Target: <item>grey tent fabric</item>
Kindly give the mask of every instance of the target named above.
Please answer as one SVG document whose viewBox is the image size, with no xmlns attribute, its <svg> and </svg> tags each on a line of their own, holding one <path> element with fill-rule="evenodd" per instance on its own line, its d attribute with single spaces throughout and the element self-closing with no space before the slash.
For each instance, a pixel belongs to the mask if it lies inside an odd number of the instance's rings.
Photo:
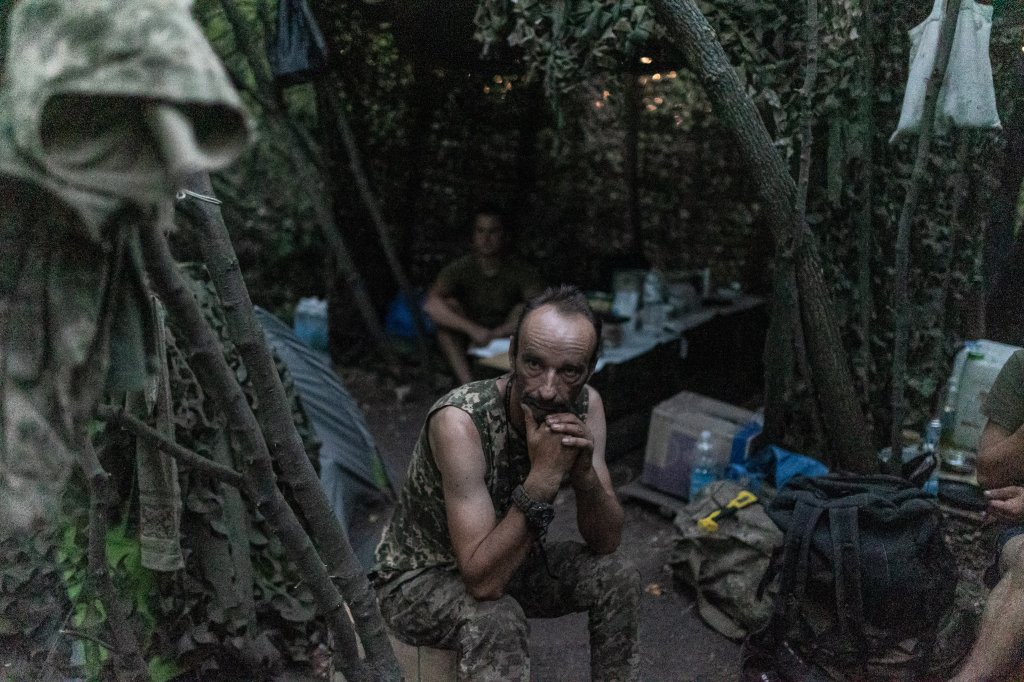
<svg viewBox="0 0 1024 682">
<path fill-rule="evenodd" d="M 365 568 L 372 562 L 372 553 L 377 538 L 364 535 L 366 510 L 392 500 L 394 496 L 394 478 L 379 455 L 360 408 L 333 370 L 328 355 L 304 344 L 285 323 L 266 310 L 256 307 L 256 313 L 269 343 L 288 368 L 303 406 L 322 445 L 319 456 L 321 481 L 335 514 L 347 532 L 354 550 Z"/>
</svg>

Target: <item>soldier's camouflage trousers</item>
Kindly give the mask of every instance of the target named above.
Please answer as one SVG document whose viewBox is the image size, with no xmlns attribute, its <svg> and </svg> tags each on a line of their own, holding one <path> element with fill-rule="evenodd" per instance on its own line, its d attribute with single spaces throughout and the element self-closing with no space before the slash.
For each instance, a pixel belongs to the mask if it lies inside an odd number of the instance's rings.
<svg viewBox="0 0 1024 682">
<path fill-rule="evenodd" d="M 458 680 L 471 681 L 530 681 L 527 617 L 555 617 L 577 612 L 588 612 L 592 681 L 633 681 L 638 679 L 638 633 L 641 586 L 637 569 L 617 555 L 595 555 L 576 541 L 545 544 L 550 576 L 538 551 L 534 549 L 511 580 L 504 596 L 495 601 L 478 601 L 469 595 L 458 571 L 432 568 L 412 577 L 401 575 L 378 589 L 382 615 L 396 636 L 411 645 L 455 649 L 458 657 Z"/>
</svg>

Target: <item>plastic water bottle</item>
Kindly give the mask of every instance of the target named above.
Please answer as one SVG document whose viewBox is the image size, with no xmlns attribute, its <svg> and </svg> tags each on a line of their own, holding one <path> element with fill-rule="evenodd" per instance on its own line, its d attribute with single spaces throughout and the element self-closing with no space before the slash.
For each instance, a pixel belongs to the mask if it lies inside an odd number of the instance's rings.
<svg viewBox="0 0 1024 682">
<path fill-rule="evenodd" d="M 653 268 L 645 273 L 642 285 L 642 299 L 645 306 L 664 302 L 666 298 L 666 286 L 664 278 L 658 269 Z"/>
<path fill-rule="evenodd" d="M 929 477 L 926 481 L 923 486 L 924 491 L 931 495 L 938 496 L 939 488 L 939 475 L 938 444 L 942 427 L 942 423 L 940 419 L 933 419 L 927 424 L 922 448 L 925 454 L 933 459 L 935 464 Z"/>
<path fill-rule="evenodd" d="M 699 441 L 696 446 L 696 454 L 690 480 L 689 500 L 694 500 L 700 490 L 710 483 L 718 479 L 718 464 L 716 460 L 711 442 L 711 432 L 706 430 L 701 432 Z"/>
<path fill-rule="evenodd" d="M 293 329 L 297 337 L 309 346 L 319 350 L 328 350 L 328 317 L 327 300 L 315 297 L 301 298 L 295 310 L 294 323 Z"/>
</svg>

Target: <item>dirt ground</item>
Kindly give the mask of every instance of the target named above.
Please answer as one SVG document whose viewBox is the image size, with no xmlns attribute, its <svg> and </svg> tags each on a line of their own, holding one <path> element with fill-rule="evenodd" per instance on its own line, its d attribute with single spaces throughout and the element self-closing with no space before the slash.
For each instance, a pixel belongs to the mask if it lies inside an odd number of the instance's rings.
<svg viewBox="0 0 1024 682">
<path fill-rule="evenodd" d="M 695 609 L 695 602 L 685 586 L 675 582 L 667 565 L 676 535 L 671 519 L 656 508 L 631 500 L 624 501 L 625 527 L 620 552 L 632 559 L 639 568 L 645 588 L 642 605 L 641 639 L 642 679 L 649 682 L 724 681 L 738 679 L 740 646 L 704 625 Z M 400 483 L 428 407 L 446 390 L 445 380 L 439 378 L 433 387 L 398 387 L 369 373 L 349 369 L 342 372 L 347 387 L 360 402 L 380 452 Z M 531 619 L 532 679 L 541 682 L 582 682 L 590 679 L 585 615 L 580 614 L 554 619 Z M 980 573 L 990 557 L 992 530 L 979 528 L 977 520 L 948 515 L 947 537 L 961 567 L 960 602 L 971 611 L 980 612 L 985 594 L 980 585 Z M 571 489 L 564 488 L 556 499 L 556 519 L 548 535 L 553 539 L 580 538 L 575 527 L 575 501 Z M 643 453 L 637 451 L 626 453 L 608 453 L 614 482 L 618 488 L 639 476 Z M 382 527 L 387 514 L 373 520 Z"/>
</svg>

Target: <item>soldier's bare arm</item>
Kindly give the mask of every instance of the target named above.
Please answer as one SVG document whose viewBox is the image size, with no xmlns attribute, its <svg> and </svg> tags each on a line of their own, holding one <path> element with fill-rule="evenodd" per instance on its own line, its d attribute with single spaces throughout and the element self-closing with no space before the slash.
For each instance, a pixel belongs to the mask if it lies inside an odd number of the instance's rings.
<svg viewBox="0 0 1024 682">
<path fill-rule="evenodd" d="M 977 473 L 979 484 L 985 489 L 1024 484 L 1024 425 L 1011 433 L 1008 429 L 990 420 L 984 429 L 979 443 Z"/>
<path fill-rule="evenodd" d="M 431 419 L 429 433 L 431 449 L 441 473 L 450 535 L 458 566 L 469 593 L 476 599 L 485 600 L 500 598 L 513 574 L 525 558 L 534 539 L 522 514 L 514 504 L 500 524 L 485 482 L 486 466 L 479 435 L 469 415 L 453 406 L 438 411 Z"/>
</svg>

